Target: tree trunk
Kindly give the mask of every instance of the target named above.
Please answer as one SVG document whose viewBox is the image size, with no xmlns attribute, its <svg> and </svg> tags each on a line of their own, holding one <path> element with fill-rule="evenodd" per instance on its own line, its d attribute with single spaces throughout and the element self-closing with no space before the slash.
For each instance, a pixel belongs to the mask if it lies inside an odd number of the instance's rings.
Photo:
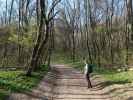
<svg viewBox="0 0 133 100">
<path fill-rule="evenodd" d="M 35 48 L 33 52 L 30 64 L 30 66 L 26 74 L 27 76 L 31 76 L 32 70 L 33 72 L 36 68 L 37 67 L 38 67 L 37 63 L 38 63 L 39 58 L 42 52 L 43 48 L 47 42 L 48 41 L 49 33 L 49 23 L 46 23 L 46 34 L 45 38 L 39 47 L 39 43 L 38 42 L 36 47 L 35 45 Z M 38 47 L 40 48 L 37 48 Z"/>
</svg>

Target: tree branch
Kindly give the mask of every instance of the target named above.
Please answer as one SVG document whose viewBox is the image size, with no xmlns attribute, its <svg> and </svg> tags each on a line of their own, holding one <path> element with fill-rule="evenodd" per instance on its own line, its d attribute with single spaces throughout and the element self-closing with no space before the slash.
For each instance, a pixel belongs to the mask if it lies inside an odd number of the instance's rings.
<svg viewBox="0 0 133 100">
<path fill-rule="evenodd" d="M 52 4 L 52 6 L 48 14 L 48 19 L 51 19 L 50 16 L 53 10 L 58 3 L 62 1 L 60 0 L 54 0 Z M 56 15 L 57 11 L 56 13 L 53 15 Z"/>
</svg>

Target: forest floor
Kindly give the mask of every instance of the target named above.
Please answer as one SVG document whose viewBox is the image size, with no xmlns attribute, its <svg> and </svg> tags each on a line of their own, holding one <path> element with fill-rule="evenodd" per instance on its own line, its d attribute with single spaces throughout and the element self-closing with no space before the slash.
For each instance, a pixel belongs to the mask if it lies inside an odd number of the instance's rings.
<svg viewBox="0 0 133 100">
<path fill-rule="evenodd" d="M 87 84 L 84 76 L 82 72 L 78 71 L 75 69 L 66 65 L 54 65 L 53 68 L 53 70 L 46 75 L 42 80 L 38 86 L 39 87 L 34 88 L 32 92 L 22 93 L 12 93 L 9 98 L 9 100 L 133 100 L 133 85 L 130 84 L 132 83 L 120 84 L 111 84 L 104 79 L 101 75 L 96 74 L 92 74 L 91 76 L 91 80 L 93 87 L 94 88 L 89 89 L 87 88 Z"/>
</svg>

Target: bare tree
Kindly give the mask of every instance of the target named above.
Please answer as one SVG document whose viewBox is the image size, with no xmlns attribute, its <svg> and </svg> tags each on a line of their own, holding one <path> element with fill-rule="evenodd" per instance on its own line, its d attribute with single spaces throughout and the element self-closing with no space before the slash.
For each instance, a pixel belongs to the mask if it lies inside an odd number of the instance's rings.
<svg viewBox="0 0 133 100">
<path fill-rule="evenodd" d="M 31 59 L 30 66 L 27 72 L 27 76 L 30 76 L 32 71 L 33 71 L 40 65 L 36 65 L 38 64 L 38 61 L 41 55 L 43 49 L 47 42 L 48 42 L 49 38 L 49 28 L 50 30 L 49 26 L 50 22 L 51 22 L 58 12 L 58 11 L 52 16 L 50 16 L 53 10 L 56 6 L 61 0 L 55 0 L 52 2 L 52 6 L 51 6 L 49 11 L 47 15 L 46 8 L 46 1 L 44 0 L 40 0 L 41 18 L 40 16 L 40 19 L 39 32 L 37 41 L 34 47 Z M 45 37 L 41 42 L 41 37 L 43 33 L 43 26 L 45 26 Z"/>
</svg>

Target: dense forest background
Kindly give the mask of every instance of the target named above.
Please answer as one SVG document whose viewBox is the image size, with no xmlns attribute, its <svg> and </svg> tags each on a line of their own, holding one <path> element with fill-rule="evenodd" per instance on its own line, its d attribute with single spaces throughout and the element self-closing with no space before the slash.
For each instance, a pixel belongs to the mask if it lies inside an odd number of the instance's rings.
<svg viewBox="0 0 133 100">
<path fill-rule="evenodd" d="M 0 0 L 0 100 L 27 100 L 34 99 L 43 100 L 47 98 L 46 100 L 52 100 L 56 99 L 61 100 L 61 99 L 66 100 L 78 99 L 83 100 L 93 99 L 101 100 L 105 99 L 110 100 L 133 100 L 133 38 L 133 0 Z M 85 58 L 88 65 L 88 69 L 91 65 L 92 73 L 87 74 L 87 80 L 85 80 L 84 74 Z M 92 83 L 92 89 L 85 88 L 87 87 L 87 82 Z"/>
<path fill-rule="evenodd" d="M 32 71 L 34 71 L 39 68 L 40 65 L 45 64 L 50 64 L 50 61 L 56 60 L 56 54 L 65 54 L 67 58 L 72 60 L 74 62 L 78 59 L 85 57 L 87 58 L 89 62 L 95 64 L 100 67 L 102 66 L 123 68 L 127 69 L 133 65 L 133 6 L 132 0 L 0 0 L 0 68 L 7 68 L 14 67 L 27 70 L 27 75 L 30 75 Z"/>
</svg>

